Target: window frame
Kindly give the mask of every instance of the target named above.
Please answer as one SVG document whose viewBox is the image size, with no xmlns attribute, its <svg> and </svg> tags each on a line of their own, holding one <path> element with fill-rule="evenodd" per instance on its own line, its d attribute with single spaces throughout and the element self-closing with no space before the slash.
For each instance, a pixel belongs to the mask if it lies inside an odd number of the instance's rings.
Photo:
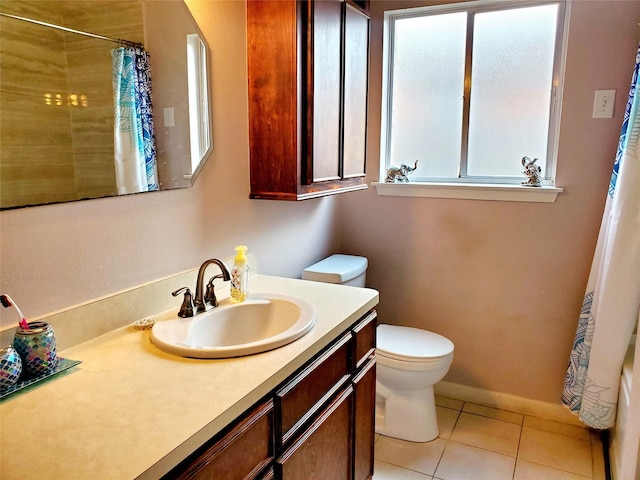
<svg viewBox="0 0 640 480">
<path fill-rule="evenodd" d="M 390 165 L 392 100 L 394 35 L 395 21 L 401 19 L 465 11 L 471 15 L 467 23 L 464 88 L 464 106 L 462 121 L 462 138 L 458 177 L 424 177 L 413 184 L 432 184 L 447 185 L 448 189 L 471 184 L 473 192 L 484 186 L 494 187 L 497 185 L 518 186 L 525 177 L 505 176 L 470 176 L 466 175 L 469 125 L 469 108 L 471 100 L 471 49 L 473 42 L 473 32 L 474 16 L 478 13 L 532 7 L 553 4 L 558 5 L 552 83 L 552 89 L 550 97 L 549 124 L 547 138 L 547 152 L 544 173 L 543 186 L 555 191 L 553 199 L 562 189 L 554 188 L 557 159 L 563 84 L 565 67 L 569 3 L 565 0 L 476 0 L 472 1 L 385 11 L 384 16 L 382 96 L 381 112 L 380 183 L 374 183 L 380 195 L 388 195 L 396 188 L 389 188 L 391 184 L 383 184 L 386 172 Z M 432 191 L 443 191 L 439 188 L 420 196 L 435 196 Z M 387 186 L 382 194 L 381 184 Z M 468 198 L 466 193 L 461 198 Z"/>
</svg>

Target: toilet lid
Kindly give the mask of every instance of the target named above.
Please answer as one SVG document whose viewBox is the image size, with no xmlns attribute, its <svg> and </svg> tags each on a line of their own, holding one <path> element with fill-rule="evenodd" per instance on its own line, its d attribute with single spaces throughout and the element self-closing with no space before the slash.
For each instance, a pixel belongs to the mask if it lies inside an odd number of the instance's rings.
<svg viewBox="0 0 640 480">
<path fill-rule="evenodd" d="M 454 344 L 447 338 L 438 334 L 424 330 L 415 328 L 400 326 L 381 324 L 377 327 L 377 350 L 379 354 L 391 358 L 408 361 L 416 361 L 425 360 L 443 357 L 451 354 L 454 350 Z"/>
</svg>

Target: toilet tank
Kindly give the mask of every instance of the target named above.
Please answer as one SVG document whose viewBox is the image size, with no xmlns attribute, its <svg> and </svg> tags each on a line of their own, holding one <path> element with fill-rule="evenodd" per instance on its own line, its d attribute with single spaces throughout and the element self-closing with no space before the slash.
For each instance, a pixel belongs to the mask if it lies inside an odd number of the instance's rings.
<svg viewBox="0 0 640 480">
<path fill-rule="evenodd" d="M 330 283 L 347 285 L 359 287 L 365 287 L 366 273 L 368 265 L 368 261 L 366 257 L 338 254 L 334 254 L 304 269 L 302 273 L 302 279 Z"/>
</svg>

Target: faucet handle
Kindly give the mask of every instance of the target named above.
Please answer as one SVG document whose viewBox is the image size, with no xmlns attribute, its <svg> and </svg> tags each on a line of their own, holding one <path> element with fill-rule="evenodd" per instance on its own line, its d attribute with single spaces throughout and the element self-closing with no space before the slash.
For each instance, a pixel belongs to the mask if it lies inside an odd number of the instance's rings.
<svg viewBox="0 0 640 480">
<path fill-rule="evenodd" d="M 205 304 L 210 303 L 214 307 L 218 307 L 218 302 L 215 294 L 215 290 L 214 281 L 219 278 L 223 278 L 223 274 L 219 274 L 212 277 L 207 284 L 204 299 Z"/>
<path fill-rule="evenodd" d="M 173 292 L 172 291 L 172 296 L 177 297 L 180 293 L 184 292 L 184 299 L 179 311 L 178 316 L 183 317 L 190 317 L 194 316 L 194 311 L 195 309 L 192 296 L 190 289 L 186 287 L 183 287 Z"/>
</svg>

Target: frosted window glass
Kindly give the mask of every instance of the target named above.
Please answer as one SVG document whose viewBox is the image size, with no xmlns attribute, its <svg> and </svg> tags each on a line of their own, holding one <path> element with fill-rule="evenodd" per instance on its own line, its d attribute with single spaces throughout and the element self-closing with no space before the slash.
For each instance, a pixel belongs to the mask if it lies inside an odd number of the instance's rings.
<svg viewBox="0 0 640 480">
<path fill-rule="evenodd" d="M 472 71 L 468 161 L 467 170 L 469 176 L 483 175 L 494 176 L 506 175 L 521 176 L 521 160 L 523 156 L 539 158 L 537 164 L 544 168 L 546 160 L 555 41 L 557 5 L 542 6 L 475 14 L 475 21 Z"/>
<path fill-rule="evenodd" d="M 457 177 L 460 154 L 463 100 L 466 24 L 466 12 L 400 19 L 395 22 L 393 55 L 392 59 L 393 77 L 391 88 L 390 165 L 412 164 L 419 159 L 418 169 L 412 176 L 413 181 L 420 177 Z"/>
</svg>

